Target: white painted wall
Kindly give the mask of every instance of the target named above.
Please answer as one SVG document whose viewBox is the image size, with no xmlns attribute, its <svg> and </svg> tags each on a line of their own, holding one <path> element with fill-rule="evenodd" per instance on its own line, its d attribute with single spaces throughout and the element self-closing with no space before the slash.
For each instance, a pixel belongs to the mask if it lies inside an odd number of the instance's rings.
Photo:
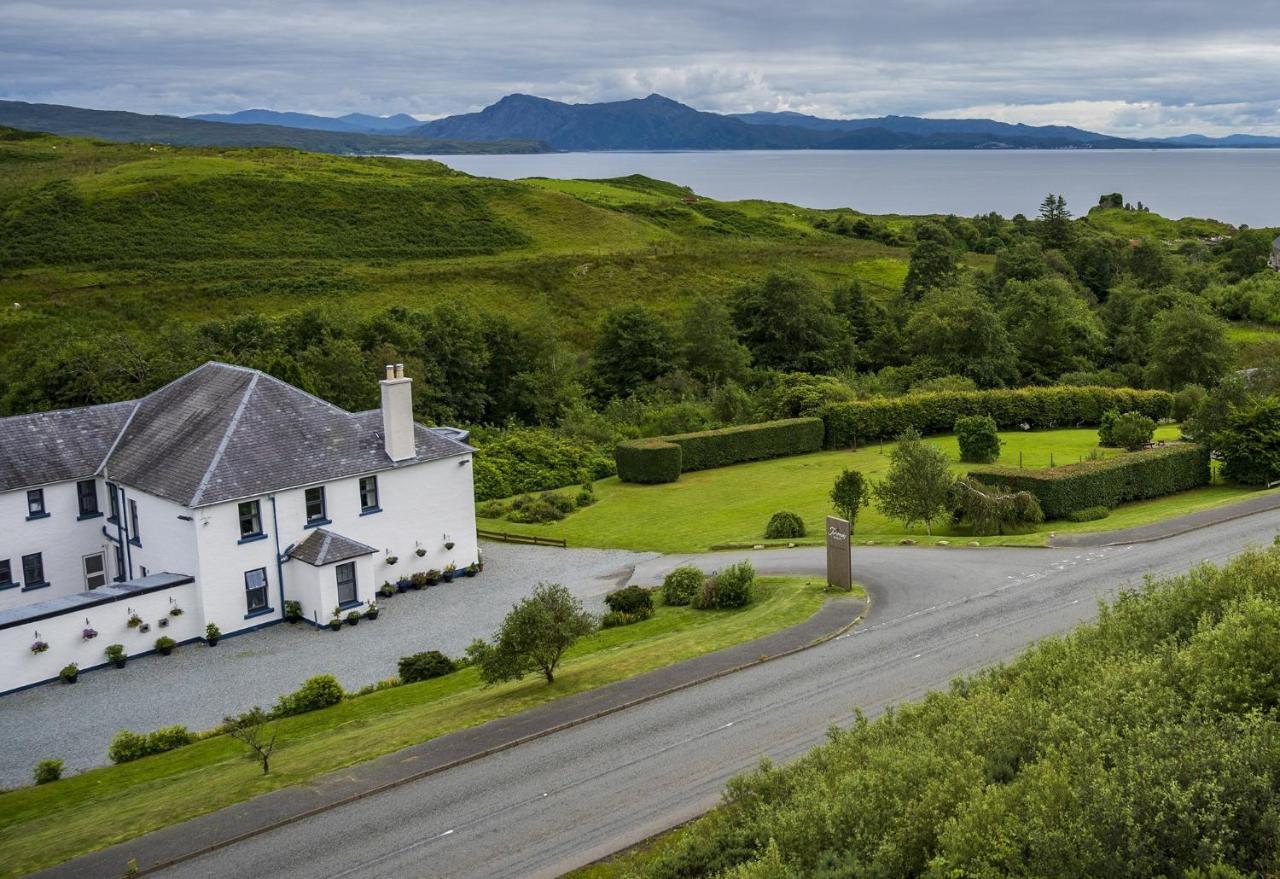
<svg viewBox="0 0 1280 879">
<path fill-rule="evenodd" d="M 79 510 L 75 481 L 43 485 L 48 517 L 27 521 L 27 489 L 0 493 L 0 558 L 9 560 L 14 580 L 20 585 L 0 590 L 0 610 L 85 591 L 86 587 L 82 564 L 83 556 L 99 552 L 107 552 L 108 581 L 114 576 L 111 551 L 102 531 L 106 515 L 78 521 Z M 42 553 L 47 587 L 25 592 L 22 587 L 22 556 L 37 552 Z M 107 510 L 106 491 L 98 480 L 99 505 L 104 514 Z"/>
<path fill-rule="evenodd" d="M 379 549 L 377 554 L 357 559 L 357 587 L 361 601 L 373 599 L 382 582 L 453 563 L 462 568 L 478 559 L 470 453 L 378 473 L 380 513 L 361 514 L 358 476 L 325 483 L 327 523 L 322 528 Z M 204 616 L 228 633 L 283 617 L 276 557 L 277 538 L 283 554 L 313 533 L 306 525 L 305 486 L 275 494 L 275 517 L 270 496 L 259 497 L 265 539 L 240 543 L 238 501 L 218 504 L 193 511 Z M 321 625 L 326 624 L 336 600 L 336 586 L 332 566 L 325 567 L 317 580 L 310 565 L 292 559 L 283 564 L 285 599 L 302 601 L 307 620 L 317 614 Z M 267 569 L 270 614 L 246 618 L 244 573 L 255 568 Z M 386 564 L 388 553 L 398 558 L 395 566 Z M 452 550 L 445 549 L 446 535 L 454 544 Z M 427 551 L 422 558 L 415 554 L 419 545 Z"/>
<path fill-rule="evenodd" d="M 197 612 L 197 584 L 188 584 L 137 596 L 123 597 L 95 607 L 71 612 L 35 623 L 0 629 L 0 693 L 56 677 L 64 666 L 74 661 L 84 670 L 106 663 L 105 647 L 114 643 L 122 644 L 130 656 L 152 651 L 157 637 L 168 636 L 178 642 L 205 635 Z M 127 627 L 130 611 L 138 613 L 151 627 L 149 633 Z M 50 644 L 50 649 L 40 654 L 31 653 L 31 644 L 38 639 Z M 86 620 L 99 635 L 89 641 L 83 638 Z M 169 610 L 176 605 L 184 611 L 180 617 L 169 616 Z M 164 628 L 159 625 L 162 619 L 168 622 Z M 197 649 L 194 645 L 177 649 Z"/>
</svg>

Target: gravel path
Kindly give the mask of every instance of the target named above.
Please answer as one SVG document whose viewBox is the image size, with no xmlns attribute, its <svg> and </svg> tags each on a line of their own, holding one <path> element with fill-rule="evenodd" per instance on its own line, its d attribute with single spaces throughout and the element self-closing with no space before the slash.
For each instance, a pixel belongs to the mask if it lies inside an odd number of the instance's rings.
<svg viewBox="0 0 1280 879">
<path fill-rule="evenodd" d="M 269 707 L 279 695 L 297 688 L 308 676 L 332 672 L 347 690 L 394 676 L 399 656 L 433 648 L 457 656 L 475 638 L 491 635 L 509 608 L 542 579 L 561 583 L 582 599 L 589 611 L 600 612 L 604 595 L 629 579 L 634 566 L 657 555 L 621 551 L 535 547 L 485 543 L 486 570 L 474 579 L 465 578 L 385 600 L 379 619 L 334 632 L 305 625 L 278 625 L 223 641 L 215 649 L 195 644 L 181 647 L 169 657 L 152 656 L 130 661 L 124 670 L 108 668 L 84 674 L 75 686 L 52 684 L 0 697 L 0 739 L 5 745 L 0 763 L 0 788 L 30 783 L 32 767 L 39 759 L 59 757 L 71 772 L 107 763 L 106 748 L 119 728 L 147 731 L 178 722 L 198 731 L 215 725 L 225 716 L 258 705 Z"/>
</svg>

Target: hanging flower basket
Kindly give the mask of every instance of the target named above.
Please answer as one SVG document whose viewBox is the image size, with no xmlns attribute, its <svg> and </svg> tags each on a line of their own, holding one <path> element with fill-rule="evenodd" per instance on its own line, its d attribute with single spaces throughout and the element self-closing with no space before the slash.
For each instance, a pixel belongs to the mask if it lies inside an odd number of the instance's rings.
<svg viewBox="0 0 1280 879">
<path fill-rule="evenodd" d="M 131 613 L 128 619 L 127 624 L 128 628 L 139 628 L 143 623 L 142 617 L 136 613 Z"/>
<path fill-rule="evenodd" d="M 385 560 L 385 563 L 390 566 L 393 566 L 398 563 L 398 557 L 393 555 L 388 555 Z"/>
<path fill-rule="evenodd" d="M 94 629 L 90 627 L 85 627 L 82 632 L 82 636 L 84 640 L 90 640 L 98 636 L 98 632 Z"/>
<path fill-rule="evenodd" d="M 425 556 L 426 552 L 425 548 L 418 547 L 415 551 L 416 555 L 421 558 Z"/>
<path fill-rule="evenodd" d="M 174 605 L 169 611 L 169 615 L 173 617 L 181 616 L 184 612 L 181 607 Z"/>
<path fill-rule="evenodd" d="M 30 648 L 33 654 L 39 654 L 49 650 L 49 644 L 42 640 L 37 639 L 32 644 Z"/>
</svg>

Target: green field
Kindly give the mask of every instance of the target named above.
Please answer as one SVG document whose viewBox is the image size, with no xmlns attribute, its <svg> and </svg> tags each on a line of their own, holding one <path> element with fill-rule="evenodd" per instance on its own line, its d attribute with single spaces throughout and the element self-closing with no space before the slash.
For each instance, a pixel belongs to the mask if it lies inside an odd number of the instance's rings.
<svg viewBox="0 0 1280 879">
<path fill-rule="evenodd" d="M 699 611 L 688 608 L 659 606 L 651 619 L 631 626 L 603 630 L 571 648 L 552 686 L 533 676 L 517 682 L 483 689 L 473 668 L 430 681 L 392 688 L 348 700 L 332 708 L 284 719 L 268 777 L 246 758 L 242 746 L 225 736 L 214 736 L 178 750 L 128 763 L 92 770 L 54 783 L 0 794 L 0 848 L 5 854 L 0 876 L 17 876 L 200 814 L 461 729 L 525 710 L 545 702 L 753 639 L 808 619 L 827 598 L 824 584 L 803 578 L 765 577 L 757 579 L 757 598 L 748 608 L 729 611 Z"/>
<path fill-rule="evenodd" d="M 695 552 L 717 547 L 778 542 L 763 540 L 764 528 L 771 514 L 784 509 L 803 516 L 809 537 L 799 542 L 821 542 L 824 517 L 832 512 L 827 495 L 836 476 L 845 468 L 858 470 L 875 480 L 888 470 L 890 444 L 882 444 L 851 451 L 828 451 L 683 474 L 678 481 L 660 485 L 637 485 L 610 478 L 596 483 L 597 503 L 548 525 L 523 525 L 489 518 L 477 521 L 481 528 L 562 538 L 574 545 L 668 552 Z M 1123 505 L 1104 520 L 1083 523 L 1049 522 L 1036 533 L 975 538 L 945 522 L 935 524 L 931 538 L 919 524 L 910 530 L 871 507 L 862 512 L 856 524 L 856 542 L 886 543 L 909 537 L 923 543 L 978 540 L 982 544 L 1042 544 L 1050 532 L 1097 531 L 1131 527 L 1241 499 L 1252 490 L 1232 485 L 1217 484 L 1173 496 Z M 1076 463 L 1098 447 L 1096 429 L 1064 430 L 1002 433 L 1002 464 L 1032 468 L 1058 464 Z M 966 472 L 970 465 L 960 464 L 954 436 L 929 438 L 950 456 L 956 473 Z M 1177 426 L 1161 426 L 1155 438 L 1171 441 L 1180 435 Z M 1122 453 L 1110 448 L 1102 452 L 1109 456 Z"/>
</svg>

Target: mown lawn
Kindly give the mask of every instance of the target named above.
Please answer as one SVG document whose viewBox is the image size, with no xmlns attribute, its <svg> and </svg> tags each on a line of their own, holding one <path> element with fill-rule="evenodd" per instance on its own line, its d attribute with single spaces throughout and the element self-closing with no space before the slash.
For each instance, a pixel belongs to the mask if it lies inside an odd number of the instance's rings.
<svg viewBox="0 0 1280 879">
<path fill-rule="evenodd" d="M 891 443 L 849 451 L 831 451 L 684 474 L 677 482 L 654 486 L 626 484 L 613 477 L 596 483 L 597 503 L 549 525 L 520 525 L 503 520 L 481 519 L 478 527 L 563 538 L 576 546 L 595 546 L 666 552 L 690 552 L 731 545 L 762 543 L 765 526 L 772 513 L 785 509 L 803 516 L 809 536 L 800 542 L 821 543 L 824 517 L 831 512 L 828 493 L 836 476 L 845 468 L 857 469 L 873 479 L 880 479 L 888 469 Z M 1238 486 L 1217 484 L 1173 496 L 1123 505 L 1104 520 L 1086 523 L 1050 522 L 1032 534 L 975 538 L 947 522 L 935 523 L 931 539 L 920 524 L 910 530 L 871 507 L 863 510 L 856 524 L 856 541 L 892 542 L 908 536 L 923 543 L 960 540 L 984 543 L 1043 543 L 1050 532 L 1110 530 L 1139 525 L 1241 499 L 1252 491 Z M 1078 462 L 1098 446 L 1096 429 L 1059 430 L 1003 433 L 1002 464 L 1031 467 Z M 949 455 L 957 474 L 972 466 L 960 463 L 954 436 L 929 438 Z M 1179 431 L 1175 425 L 1158 428 L 1156 439 L 1175 440 Z M 1122 454 L 1118 450 L 1105 449 L 1105 456 Z"/>
<path fill-rule="evenodd" d="M 214 736 L 187 747 L 133 762 L 93 770 L 47 785 L 0 793 L 0 849 L 4 854 L 0 876 L 18 876 L 210 811 L 451 732 L 761 636 L 808 619 L 825 601 L 824 583 L 812 578 L 768 577 L 757 580 L 757 599 L 747 608 L 731 611 L 706 611 L 660 606 L 650 621 L 602 631 L 578 643 L 568 654 L 553 686 L 534 678 L 484 689 L 475 670 L 466 669 L 436 680 L 388 689 L 352 699 L 325 710 L 283 720 L 270 775 L 264 777 L 239 744 L 223 736 Z"/>
</svg>

